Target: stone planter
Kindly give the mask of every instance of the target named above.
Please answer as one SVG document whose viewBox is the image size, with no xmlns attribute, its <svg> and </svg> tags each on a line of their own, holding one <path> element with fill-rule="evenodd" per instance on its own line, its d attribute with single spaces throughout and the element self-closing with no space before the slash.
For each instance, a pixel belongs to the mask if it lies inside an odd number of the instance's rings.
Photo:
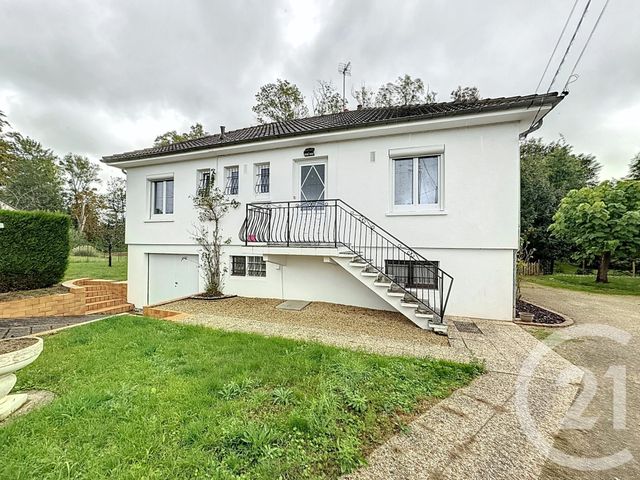
<svg viewBox="0 0 640 480">
<path fill-rule="evenodd" d="M 520 316 L 520 320 L 523 322 L 533 322 L 534 318 L 534 314 L 533 313 L 525 312 L 519 312 Z"/>
<path fill-rule="evenodd" d="M 27 400 L 27 394 L 18 394 L 8 395 L 15 384 L 17 379 L 14 372 L 30 364 L 35 361 L 43 350 L 43 342 L 42 338 L 34 337 L 26 337 L 18 339 L 4 340 L 0 341 L 0 422 L 23 405 Z M 4 353 L 1 352 L 8 350 Z"/>
</svg>

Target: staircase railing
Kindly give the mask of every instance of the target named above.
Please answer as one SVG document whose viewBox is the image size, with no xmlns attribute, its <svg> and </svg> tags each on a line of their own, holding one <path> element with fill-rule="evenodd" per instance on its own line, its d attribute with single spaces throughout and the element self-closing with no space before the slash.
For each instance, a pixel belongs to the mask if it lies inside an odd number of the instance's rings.
<svg viewBox="0 0 640 480">
<path fill-rule="evenodd" d="M 360 261 L 365 264 L 368 271 L 378 273 L 381 280 L 385 280 L 393 291 L 404 293 L 404 301 L 416 304 L 419 312 L 433 314 L 435 323 L 441 322 L 446 309 L 453 281 L 453 277 L 441 269 L 437 262 L 430 261 L 380 226 L 340 199 L 316 201 L 259 202 L 246 204 L 246 217 L 240 232 L 240 239 L 247 245 L 256 243 L 279 247 L 344 247 Z"/>
</svg>

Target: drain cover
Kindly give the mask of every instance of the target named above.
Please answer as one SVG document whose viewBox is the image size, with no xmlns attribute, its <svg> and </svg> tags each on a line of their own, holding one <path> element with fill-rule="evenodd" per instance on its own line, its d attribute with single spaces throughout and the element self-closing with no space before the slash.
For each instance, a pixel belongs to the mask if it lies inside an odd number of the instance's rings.
<svg viewBox="0 0 640 480">
<path fill-rule="evenodd" d="M 477 334 L 482 334 L 481 330 L 478 327 L 475 323 L 469 322 L 455 321 L 453 322 L 457 330 L 461 332 Z"/>
</svg>

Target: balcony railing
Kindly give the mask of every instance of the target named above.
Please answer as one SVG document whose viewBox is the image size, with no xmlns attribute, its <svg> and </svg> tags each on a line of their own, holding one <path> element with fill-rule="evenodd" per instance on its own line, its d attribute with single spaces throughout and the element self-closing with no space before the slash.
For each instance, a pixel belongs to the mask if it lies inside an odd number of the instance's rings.
<svg viewBox="0 0 640 480">
<path fill-rule="evenodd" d="M 390 233 L 341 200 L 271 202 L 251 203 L 246 205 L 246 217 L 240 232 L 240 238 L 246 244 L 260 244 L 276 247 L 330 247 L 347 249 L 354 257 L 367 264 L 368 271 L 378 272 L 380 280 L 392 281 L 391 288 L 405 293 L 405 301 L 417 304 L 418 311 L 432 313 L 436 322 L 442 322 L 454 278 L 440 268 L 437 262 L 430 261 Z"/>
</svg>

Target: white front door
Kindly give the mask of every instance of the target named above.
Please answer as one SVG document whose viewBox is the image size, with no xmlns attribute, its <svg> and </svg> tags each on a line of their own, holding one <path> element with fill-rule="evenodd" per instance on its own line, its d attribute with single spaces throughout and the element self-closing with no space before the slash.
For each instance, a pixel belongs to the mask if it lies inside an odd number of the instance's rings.
<svg viewBox="0 0 640 480">
<path fill-rule="evenodd" d="M 199 292 L 199 282 L 198 255 L 174 254 L 148 254 L 148 304 L 153 304 L 194 294 Z"/>
</svg>

